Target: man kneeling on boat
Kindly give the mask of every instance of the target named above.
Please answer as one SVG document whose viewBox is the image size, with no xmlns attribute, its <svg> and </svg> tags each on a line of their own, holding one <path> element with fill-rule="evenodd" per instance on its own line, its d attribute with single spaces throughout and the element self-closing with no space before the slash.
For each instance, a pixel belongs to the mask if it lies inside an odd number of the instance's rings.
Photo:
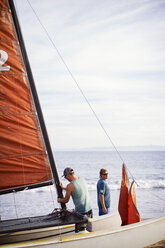
<svg viewBox="0 0 165 248">
<path fill-rule="evenodd" d="M 58 203 L 66 203 L 69 201 L 70 197 L 71 195 L 75 206 L 75 210 L 80 214 L 82 215 L 86 215 L 88 217 L 92 218 L 93 215 L 87 187 L 86 183 L 84 179 L 79 177 L 75 175 L 74 170 L 71 168 L 65 168 L 63 174 L 63 176 L 70 182 L 65 188 L 62 183 L 60 185 L 62 189 L 66 190 L 66 193 L 64 198 L 58 198 Z M 83 223 L 84 224 L 80 223 L 81 224 L 75 224 L 75 231 L 76 233 L 88 230 L 89 232 L 88 225 Z"/>
</svg>

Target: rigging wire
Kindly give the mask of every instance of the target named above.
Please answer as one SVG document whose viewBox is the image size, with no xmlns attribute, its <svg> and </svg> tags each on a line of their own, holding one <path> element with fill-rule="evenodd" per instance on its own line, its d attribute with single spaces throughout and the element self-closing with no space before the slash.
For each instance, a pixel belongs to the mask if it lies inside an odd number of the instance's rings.
<svg viewBox="0 0 165 248">
<path fill-rule="evenodd" d="M 66 63 L 61 54 L 59 50 L 55 44 L 47 30 L 41 21 L 39 17 L 34 9 L 31 4 L 29 0 L 27 0 L 28 3 L 37 19 L 41 26 L 45 32 L 49 40 L 55 49 L 64 65 L 66 68 L 71 77 L 75 83 L 80 92 L 91 110 L 96 119 L 101 127 L 103 131 L 114 148 L 116 152 L 121 160 L 125 165 L 128 171 L 132 178 L 138 186 L 139 186 L 132 174 L 127 167 L 124 161 L 124 160 L 116 147 L 114 143 L 110 137 L 104 126 L 99 118 L 88 100 L 83 91 L 79 85 L 76 79 Z"/>
<path fill-rule="evenodd" d="M 27 0 L 28 3 L 37 19 L 41 26 L 45 32 L 49 40 L 52 44 L 58 54 L 61 59 L 61 60 L 65 66 L 71 77 L 75 83 L 77 87 L 81 93 L 85 100 L 88 105 L 93 113 L 96 119 L 100 125 L 104 132 L 107 137 L 117 153 L 122 162 L 124 163 L 128 171 L 132 178 L 132 181 L 133 179 L 138 187 L 139 185 L 136 181 L 132 174 L 126 165 L 124 161 L 124 160 L 119 152 L 116 147 L 114 143 L 110 137 L 96 113 L 88 100 L 83 91 L 79 85 L 77 81 L 73 75 L 71 71 L 67 65 L 60 52 L 53 41 L 47 30 L 41 21 L 39 17 L 34 9 L 31 4 L 29 0 Z M 160 199 L 165 200 L 163 199 L 159 197 Z M 157 196 L 156 193 L 155 196 Z"/>
</svg>

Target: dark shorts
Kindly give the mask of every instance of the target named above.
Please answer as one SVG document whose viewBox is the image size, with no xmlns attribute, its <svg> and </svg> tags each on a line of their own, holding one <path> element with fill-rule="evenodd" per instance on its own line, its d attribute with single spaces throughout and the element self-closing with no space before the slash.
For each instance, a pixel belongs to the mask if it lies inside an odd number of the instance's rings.
<svg viewBox="0 0 165 248">
<path fill-rule="evenodd" d="M 91 231 L 89 226 L 89 229 L 88 227 L 88 223 L 79 223 L 75 224 L 75 233 L 79 233 L 77 232 L 88 230 L 86 231 Z M 90 210 L 86 213 L 82 213 L 84 214 L 80 213 L 83 215 L 88 217 L 89 218 L 93 218 L 93 214 L 92 210 Z"/>
</svg>

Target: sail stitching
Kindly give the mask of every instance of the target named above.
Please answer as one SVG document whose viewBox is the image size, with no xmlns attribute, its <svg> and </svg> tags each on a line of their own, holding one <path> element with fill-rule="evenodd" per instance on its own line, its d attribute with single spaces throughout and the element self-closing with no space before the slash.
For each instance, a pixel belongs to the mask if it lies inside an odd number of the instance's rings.
<svg viewBox="0 0 165 248">
<path fill-rule="evenodd" d="M 28 95 L 29 99 L 29 102 L 31 102 L 31 106 L 33 111 L 30 113 L 34 113 L 34 119 L 33 117 L 34 123 L 34 125 L 36 129 L 38 138 L 40 142 L 41 149 L 44 151 L 41 153 L 43 158 L 45 168 L 45 172 L 46 172 L 48 179 L 50 174 L 49 169 L 49 163 L 46 151 L 46 149 L 45 145 L 43 141 L 43 133 L 41 131 L 40 124 L 38 119 L 36 115 L 37 110 L 34 101 L 32 92 L 31 93 L 31 94 L 33 97 L 31 99 L 30 94 Z M 29 85 L 30 86 L 30 83 L 29 78 L 27 74 L 28 74 L 26 70 L 26 66 L 25 64 L 24 57 L 20 48 L 19 46 L 18 49 L 22 58 L 21 64 L 23 61 L 23 65 L 24 71 L 22 74 L 25 74 L 26 78 L 26 82 L 27 80 Z M 19 39 L 17 39 L 17 43 L 19 44 Z M 15 28 L 16 35 L 17 37 L 17 33 Z M 30 91 L 32 91 L 31 86 L 30 88 Z"/>
<path fill-rule="evenodd" d="M 0 113 L 0 116 L 20 116 L 23 115 L 21 116 L 27 115 L 31 115 L 29 116 L 34 115 L 36 115 L 36 112 L 31 112 L 33 111 L 29 112 L 25 112 L 13 113 Z M 37 129 L 37 128 L 36 127 L 36 129 Z"/>
<path fill-rule="evenodd" d="M 16 155 L 12 155 L 4 156 L 0 157 L 0 159 L 14 158 L 23 157 L 21 156 L 26 157 L 27 157 L 35 155 L 46 155 L 46 154 L 45 150 L 44 150 L 40 152 L 26 153 L 21 153 Z"/>
</svg>

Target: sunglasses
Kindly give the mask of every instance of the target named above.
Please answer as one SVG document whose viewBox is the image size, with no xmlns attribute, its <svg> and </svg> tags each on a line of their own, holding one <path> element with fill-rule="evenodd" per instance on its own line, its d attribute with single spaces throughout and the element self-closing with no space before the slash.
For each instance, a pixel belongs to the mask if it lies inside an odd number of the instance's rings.
<svg viewBox="0 0 165 248">
<path fill-rule="evenodd" d="M 108 173 L 103 173 L 105 174 L 101 174 L 104 175 L 108 175 Z"/>
</svg>

